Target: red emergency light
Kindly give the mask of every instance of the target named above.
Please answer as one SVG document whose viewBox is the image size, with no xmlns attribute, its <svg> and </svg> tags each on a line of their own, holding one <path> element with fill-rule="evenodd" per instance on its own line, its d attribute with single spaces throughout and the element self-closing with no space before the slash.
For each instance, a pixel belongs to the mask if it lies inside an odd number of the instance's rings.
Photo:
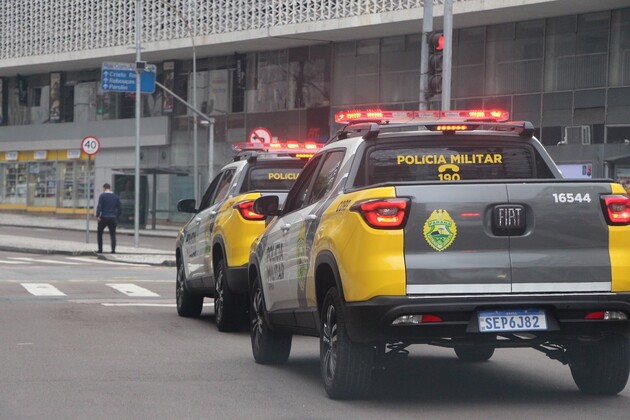
<svg viewBox="0 0 630 420">
<path fill-rule="evenodd" d="M 497 109 L 491 110 L 451 110 L 445 111 L 433 110 L 386 111 L 378 109 L 369 109 L 367 110 L 356 110 L 342 111 L 335 114 L 335 122 L 344 124 L 364 122 L 373 122 L 390 124 L 401 123 L 417 123 L 438 122 L 444 120 L 451 122 L 504 122 L 509 120 L 509 112 Z"/>
<path fill-rule="evenodd" d="M 315 152 L 323 147 L 323 144 L 314 142 L 299 142 L 291 140 L 284 142 L 260 143 L 241 142 L 232 144 L 232 148 L 236 153 L 250 151 L 255 152 L 255 151 L 263 153 L 267 152 L 272 153 L 287 153 L 293 156 L 301 158 L 309 158 L 313 156 Z"/>
</svg>

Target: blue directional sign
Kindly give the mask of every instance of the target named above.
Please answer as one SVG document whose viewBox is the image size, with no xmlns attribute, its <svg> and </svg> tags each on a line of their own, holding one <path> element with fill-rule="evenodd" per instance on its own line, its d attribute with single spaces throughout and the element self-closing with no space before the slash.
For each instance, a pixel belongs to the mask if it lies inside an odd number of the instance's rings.
<svg viewBox="0 0 630 420">
<path fill-rule="evenodd" d="M 101 87 L 103 91 L 136 93 L 136 76 L 135 63 L 123 63 L 105 62 L 102 64 L 101 81 Z M 151 64 L 146 64 L 145 70 L 141 74 L 141 93 L 155 93 L 156 70 L 156 66 Z"/>
</svg>

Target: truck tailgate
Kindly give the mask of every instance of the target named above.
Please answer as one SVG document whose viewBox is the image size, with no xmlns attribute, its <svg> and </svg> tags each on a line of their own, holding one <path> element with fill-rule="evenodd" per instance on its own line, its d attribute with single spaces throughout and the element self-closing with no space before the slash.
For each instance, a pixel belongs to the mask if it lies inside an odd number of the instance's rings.
<svg viewBox="0 0 630 420">
<path fill-rule="evenodd" d="M 600 196 L 611 192 L 610 182 L 571 182 L 558 180 L 548 182 L 468 184 L 412 185 L 396 187 L 397 196 L 411 199 L 410 213 L 404 232 L 405 259 L 407 279 L 407 295 L 565 292 L 609 292 L 611 288 L 611 267 L 609 251 L 609 230 L 603 215 Z"/>
<path fill-rule="evenodd" d="M 522 204 L 526 208 L 527 226 L 524 234 L 510 237 L 510 253 L 512 269 L 512 292 L 587 292 L 611 290 L 611 269 L 609 251 L 609 233 L 600 201 L 600 195 L 612 192 L 609 183 L 579 183 L 562 182 L 548 183 L 507 184 L 509 203 Z"/>
</svg>

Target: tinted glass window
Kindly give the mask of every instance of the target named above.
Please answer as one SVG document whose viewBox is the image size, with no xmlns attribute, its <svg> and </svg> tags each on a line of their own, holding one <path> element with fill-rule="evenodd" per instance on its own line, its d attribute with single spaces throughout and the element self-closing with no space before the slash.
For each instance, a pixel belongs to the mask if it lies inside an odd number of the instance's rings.
<svg viewBox="0 0 630 420">
<path fill-rule="evenodd" d="M 240 192 L 264 190 L 285 191 L 290 189 L 294 183 L 306 162 L 302 160 L 300 161 L 283 161 L 274 162 L 274 166 L 268 165 L 252 165 L 247 175 L 247 177 Z"/>
<path fill-rule="evenodd" d="M 312 182 L 314 174 L 321 160 L 321 155 L 312 158 L 304 169 L 301 175 L 296 183 L 290 191 L 287 198 L 283 212 L 285 214 L 300 208 L 303 206 L 311 190 Z"/>
<path fill-rule="evenodd" d="M 230 188 L 230 186 L 234 176 L 235 170 L 226 171 L 217 188 L 217 191 L 212 202 L 213 205 L 224 198 L 227 194 Z"/>
<path fill-rule="evenodd" d="M 199 206 L 199 210 L 203 210 L 207 208 L 210 204 L 210 200 L 212 197 L 215 191 L 220 179 L 222 175 L 223 174 L 218 174 L 213 180 L 209 186 L 204 194 L 204 195 Z"/>
<path fill-rule="evenodd" d="M 333 186 L 343 159 L 343 151 L 330 152 L 326 157 L 316 178 L 313 186 L 311 195 L 308 201 L 309 205 L 321 199 L 331 190 Z"/>
<path fill-rule="evenodd" d="M 363 161 L 358 180 L 360 185 L 367 185 L 385 182 L 442 181 L 476 180 L 533 178 L 536 176 L 534 162 L 534 150 L 526 146 L 474 146 L 454 145 L 446 147 L 442 145 L 431 146 L 423 145 L 415 147 L 406 146 L 390 146 L 386 149 L 374 148 L 368 152 L 367 159 Z M 549 172 L 544 177 L 551 177 Z"/>
</svg>

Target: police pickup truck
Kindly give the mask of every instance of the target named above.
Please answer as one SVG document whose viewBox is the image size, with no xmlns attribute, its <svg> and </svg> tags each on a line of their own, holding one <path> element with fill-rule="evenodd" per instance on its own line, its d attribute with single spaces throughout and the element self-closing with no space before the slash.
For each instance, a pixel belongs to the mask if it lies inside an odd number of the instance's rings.
<svg viewBox="0 0 630 420">
<path fill-rule="evenodd" d="M 178 315 L 186 317 L 196 317 L 202 313 L 204 297 L 214 297 L 215 324 L 220 331 L 229 331 L 237 329 L 246 322 L 248 305 L 247 266 L 251 243 L 265 229 L 265 217 L 252 211 L 253 201 L 262 195 L 269 194 L 284 197 L 307 161 L 321 145 L 316 143 L 277 142 L 268 144 L 236 143 L 233 147 L 237 153 L 233 162 L 224 166 L 208 187 L 197 208 L 194 199 L 186 199 L 178 202 L 178 211 L 192 213 L 192 217 L 180 231 L 176 241 L 176 301 Z"/>
<path fill-rule="evenodd" d="M 335 118 L 346 126 L 308 162 L 279 211 L 279 198 L 269 195 L 255 200 L 254 212 L 276 217 L 253 245 L 249 261 L 250 329 L 253 356 L 258 363 L 275 364 L 288 360 L 293 333 L 319 337 L 321 375 L 327 395 L 335 399 L 361 396 L 369 387 L 372 368 L 380 357 L 402 351 L 410 344 L 425 344 L 453 348 L 459 359 L 472 362 L 487 361 L 497 348 L 530 347 L 568 365 L 578 388 L 588 394 L 616 394 L 625 388 L 630 368 L 629 335 L 630 293 L 630 199 L 621 185 L 605 180 L 565 180 L 536 137 L 531 122 L 510 122 L 504 111 L 372 111 L 341 112 Z"/>
</svg>

